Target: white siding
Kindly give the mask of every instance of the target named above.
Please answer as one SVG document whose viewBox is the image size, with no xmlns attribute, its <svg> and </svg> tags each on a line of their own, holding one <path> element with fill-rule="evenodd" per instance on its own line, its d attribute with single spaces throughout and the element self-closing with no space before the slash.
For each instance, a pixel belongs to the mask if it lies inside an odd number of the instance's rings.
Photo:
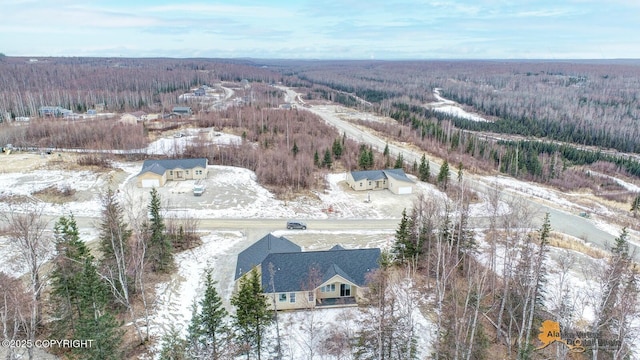
<svg viewBox="0 0 640 360">
<path fill-rule="evenodd" d="M 141 184 L 143 188 L 149 188 L 156 187 L 160 187 L 160 183 L 159 179 L 142 179 Z"/>
</svg>

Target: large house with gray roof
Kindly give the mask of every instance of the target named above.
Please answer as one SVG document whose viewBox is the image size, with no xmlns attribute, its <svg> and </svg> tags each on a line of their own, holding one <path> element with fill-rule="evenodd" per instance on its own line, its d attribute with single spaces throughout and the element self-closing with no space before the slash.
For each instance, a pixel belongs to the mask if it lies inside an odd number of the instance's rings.
<svg viewBox="0 0 640 360">
<path fill-rule="evenodd" d="M 242 279 L 253 267 L 257 267 L 261 277 L 262 286 L 269 301 L 270 308 L 278 310 L 307 309 L 317 307 L 332 307 L 355 306 L 364 298 L 367 289 L 368 275 L 379 268 L 380 248 L 364 249 L 346 249 L 338 245 L 326 251 L 314 251 L 302 252 L 299 246 L 282 237 L 278 238 L 269 234 L 239 254 L 235 280 Z"/>
<path fill-rule="evenodd" d="M 176 181 L 205 179 L 207 176 L 207 170 L 208 160 L 205 158 L 194 158 L 191 159 L 144 160 L 141 172 L 137 176 L 137 183 L 138 187 L 148 188 L 153 187 L 163 187 L 167 181 L 171 180 Z"/>
<path fill-rule="evenodd" d="M 301 247 L 294 243 L 284 237 L 277 237 L 269 233 L 246 249 L 241 252 L 238 256 L 237 261 L 235 276 L 234 280 L 237 280 L 249 272 L 255 267 L 261 265 L 265 258 L 272 253 L 297 253 L 301 252 Z"/>
<path fill-rule="evenodd" d="M 377 190 L 389 189 L 393 194 L 408 194 L 412 193 L 414 181 L 409 178 L 402 169 L 387 169 L 385 170 L 377 170 L 353 171 L 347 174 L 347 182 L 350 187 L 356 191 Z"/>
</svg>

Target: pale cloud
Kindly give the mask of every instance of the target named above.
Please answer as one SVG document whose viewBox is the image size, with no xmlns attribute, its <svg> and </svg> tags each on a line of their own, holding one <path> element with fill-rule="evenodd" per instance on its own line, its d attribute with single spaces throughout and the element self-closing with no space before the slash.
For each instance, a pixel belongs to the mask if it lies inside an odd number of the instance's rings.
<svg viewBox="0 0 640 360">
<path fill-rule="evenodd" d="M 306 58 L 483 58 L 564 58 L 589 56 L 604 57 L 640 57 L 640 50 L 635 43 L 640 30 L 636 17 L 639 1 L 613 0 L 604 7 L 594 0 L 367 0 L 323 0 L 258 2 L 219 0 L 214 3 L 196 0 L 183 3 L 142 0 L 137 1 L 115 0 L 54 0 L 50 1 L 4 0 L 2 10 L 6 15 L 0 23 L 0 51 L 8 55 L 175 56 Z"/>
</svg>

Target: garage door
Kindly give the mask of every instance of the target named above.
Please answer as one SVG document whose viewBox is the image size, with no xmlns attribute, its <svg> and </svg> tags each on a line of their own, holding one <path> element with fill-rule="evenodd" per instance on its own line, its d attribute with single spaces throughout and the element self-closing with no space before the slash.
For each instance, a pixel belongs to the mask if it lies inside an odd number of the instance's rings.
<svg viewBox="0 0 640 360">
<path fill-rule="evenodd" d="M 398 194 L 411 194 L 412 192 L 412 187 L 399 187 L 398 190 Z"/>
<path fill-rule="evenodd" d="M 143 179 L 142 182 L 142 187 L 145 188 L 160 187 L 160 184 L 159 179 Z"/>
</svg>

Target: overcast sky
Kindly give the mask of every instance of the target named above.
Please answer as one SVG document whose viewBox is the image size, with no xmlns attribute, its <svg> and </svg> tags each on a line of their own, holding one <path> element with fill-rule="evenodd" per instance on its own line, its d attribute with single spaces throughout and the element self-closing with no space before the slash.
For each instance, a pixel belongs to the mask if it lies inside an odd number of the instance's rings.
<svg viewBox="0 0 640 360">
<path fill-rule="evenodd" d="M 335 59 L 503 59 L 525 58 L 548 59 L 581 59 L 640 58 L 640 0 L 342 0 L 264 0 L 260 1 L 232 0 L 0 0 L 0 52 L 10 56 L 111 56 L 134 57 L 224 57 Z"/>
</svg>

